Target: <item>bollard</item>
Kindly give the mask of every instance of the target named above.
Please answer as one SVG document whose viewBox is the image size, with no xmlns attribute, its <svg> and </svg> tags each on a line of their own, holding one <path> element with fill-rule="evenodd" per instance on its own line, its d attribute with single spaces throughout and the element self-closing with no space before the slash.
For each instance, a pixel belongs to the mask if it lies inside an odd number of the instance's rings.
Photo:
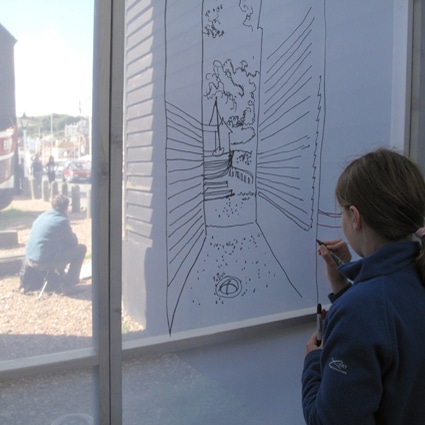
<svg viewBox="0 0 425 425">
<path fill-rule="evenodd" d="M 90 187 L 87 191 L 87 200 L 86 198 L 87 203 L 86 216 L 87 218 L 91 218 L 91 189 Z"/>
<path fill-rule="evenodd" d="M 30 181 L 27 176 L 23 180 L 23 192 L 22 194 L 24 198 L 32 198 L 32 194 Z"/>
<path fill-rule="evenodd" d="M 31 185 L 32 189 L 32 198 L 35 199 L 41 199 L 41 186 L 38 181 L 37 179 L 32 179 Z"/>
<path fill-rule="evenodd" d="M 51 199 L 53 199 L 57 194 L 58 196 L 58 183 L 55 181 L 54 180 L 51 184 Z"/>
<path fill-rule="evenodd" d="M 77 185 L 73 186 L 72 186 L 71 192 L 72 200 L 72 211 L 73 213 L 80 212 L 80 187 Z"/>
<path fill-rule="evenodd" d="M 48 181 L 46 180 L 45 179 L 42 183 L 43 200 L 46 202 L 48 202 L 50 198 L 50 186 Z"/>
<path fill-rule="evenodd" d="M 35 187 L 36 189 L 36 184 L 34 180 L 35 179 L 33 179 L 29 181 L 30 186 L 31 198 L 31 199 L 35 199 L 36 198 Z"/>
<path fill-rule="evenodd" d="M 63 184 L 62 182 L 61 190 L 61 194 L 66 195 L 64 196 L 68 196 L 68 185 L 65 181 Z"/>
</svg>

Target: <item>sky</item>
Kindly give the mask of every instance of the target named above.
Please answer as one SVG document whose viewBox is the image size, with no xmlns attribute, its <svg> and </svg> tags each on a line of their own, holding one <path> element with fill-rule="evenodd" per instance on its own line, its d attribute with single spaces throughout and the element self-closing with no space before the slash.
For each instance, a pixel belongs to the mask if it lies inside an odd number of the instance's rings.
<svg viewBox="0 0 425 425">
<path fill-rule="evenodd" d="M 55 113 L 75 115 L 89 115 L 91 110 L 93 30 L 94 0 L 1 0 L 0 5 L 0 22 L 17 41 L 15 45 L 15 86 L 16 112 L 18 119 L 25 112 L 27 116 L 37 116 Z"/>
</svg>

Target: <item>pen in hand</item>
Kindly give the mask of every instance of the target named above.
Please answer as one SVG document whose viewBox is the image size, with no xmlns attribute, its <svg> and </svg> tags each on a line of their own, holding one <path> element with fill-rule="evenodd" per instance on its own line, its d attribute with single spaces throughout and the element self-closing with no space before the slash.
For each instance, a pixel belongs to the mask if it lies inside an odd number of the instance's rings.
<svg viewBox="0 0 425 425">
<path fill-rule="evenodd" d="M 329 253 L 335 262 L 338 266 L 345 264 L 337 255 L 330 250 L 329 249 Z M 319 245 L 321 245 L 325 246 L 327 245 L 323 242 L 317 239 L 316 240 Z"/>
</svg>

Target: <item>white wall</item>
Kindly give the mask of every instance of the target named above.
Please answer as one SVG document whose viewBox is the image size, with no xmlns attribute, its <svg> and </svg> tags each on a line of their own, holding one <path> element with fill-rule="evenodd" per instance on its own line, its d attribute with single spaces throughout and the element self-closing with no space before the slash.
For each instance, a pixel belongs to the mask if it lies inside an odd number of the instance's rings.
<svg viewBox="0 0 425 425">
<path fill-rule="evenodd" d="M 124 362 L 123 369 L 123 416 L 125 425 L 137 425 L 141 424 L 160 425 L 304 425 L 301 403 L 301 374 L 303 365 L 305 345 L 315 328 L 315 322 L 313 317 L 256 329 L 251 336 L 245 337 L 250 331 L 241 332 L 239 338 L 234 333 L 230 341 L 197 347 L 186 350 L 159 354 L 152 354 Z"/>
</svg>

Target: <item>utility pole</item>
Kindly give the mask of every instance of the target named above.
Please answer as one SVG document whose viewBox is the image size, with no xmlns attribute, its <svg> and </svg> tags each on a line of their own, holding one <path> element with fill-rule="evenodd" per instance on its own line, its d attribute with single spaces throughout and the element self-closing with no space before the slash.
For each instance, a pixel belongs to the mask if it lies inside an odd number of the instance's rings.
<svg viewBox="0 0 425 425">
<path fill-rule="evenodd" d="M 53 156 L 53 113 L 51 113 L 50 131 L 50 156 Z"/>
</svg>

